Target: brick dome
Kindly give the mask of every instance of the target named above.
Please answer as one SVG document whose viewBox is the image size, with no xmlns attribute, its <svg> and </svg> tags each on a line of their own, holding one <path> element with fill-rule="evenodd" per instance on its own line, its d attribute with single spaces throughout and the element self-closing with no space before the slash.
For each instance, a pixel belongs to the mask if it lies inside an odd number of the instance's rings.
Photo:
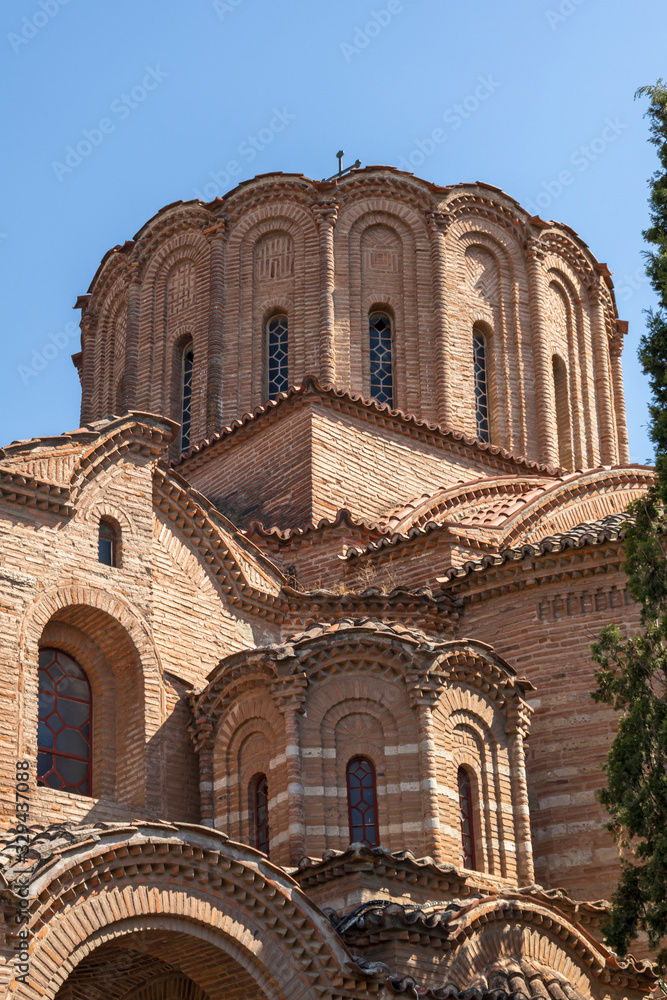
<svg viewBox="0 0 667 1000">
<path fill-rule="evenodd" d="M 310 374 L 349 393 L 375 399 L 412 417 L 486 440 L 514 454 L 572 470 L 629 461 L 619 352 L 627 325 L 618 321 L 610 274 L 569 227 L 532 217 L 500 189 L 479 183 L 440 187 L 390 167 L 367 167 L 330 182 L 316 182 L 301 175 L 269 174 L 254 178 L 212 202 L 177 202 L 161 210 L 130 240 L 106 254 L 87 293 L 77 300 L 82 309 L 82 352 L 75 356 L 83 384 L 82 423 L 137 408 L 187 423 L 181 446 L 196 444 Z M 189 377 L 187 414 L 183 402 L 183 360 L 188 351 Z M 276 352 L 274 369 L 268 353 L 272 336 Z"/>
</svg>

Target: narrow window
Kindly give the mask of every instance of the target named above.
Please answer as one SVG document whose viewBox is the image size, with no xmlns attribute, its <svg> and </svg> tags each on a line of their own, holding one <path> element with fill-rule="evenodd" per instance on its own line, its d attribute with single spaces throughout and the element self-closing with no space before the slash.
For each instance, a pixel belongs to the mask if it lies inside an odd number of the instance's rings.
<svg viewBox="0 0 667 1000">
<path fill-rule="evenodd" d="M 557 354 L 552 357 L 556 414 L 557 430 L 559 457 L 559 463 L 563 468 L 571 470 L 574 466 L 569 403 L 568 375 L 565 363 Z"/>
<path fill-rule="evenodd" d="M 39 655 L 38 691 L 39 695 L 37 784 L 84 795 L 91 795 L 91 692 L 86 674 L 76 661 L 62 651 L 44 648 Z"/>
<path fill-rule="evenodd" d="M 364 843 L 370 846 L 378 846 L 378 829 L 375 770 L 371 761 L 364 757 L 353 757 L 347 765 L 347 783 L 349 818 L 350 838 L 351 843 Z"/>
<path fill-rule="evenodd" d="M 182 366 L 181 409 L 181 452 L 187 451 L 190 447 L 191 439 L 191 416 L 192 388 L 194 353 L 192 347 L 187 347 L 183 354 Z"/>
<path fill-rule="evenodd" d="M 267 325 L 267 355 L 268 395 L 269 399 L 275 399 L 279 393 L 287 391 L 288 387 L 288 319 L 286 315 L 279 315 L 271 318 Z"/>
<path fill-rule="evenodd" d="M 393 407 L 392 340 L 392 324 L 389 316 L 380 312 L 372 312 L 369 317 L 370 384 L 370 393 L 372 398 L 381 403 L 386 403 Z"/>
<path fill-rule="evenodd" d="M 98 542 L 98 561 L 103 564 L 110 566 L 116 566 L 118 554 L 118 541 L 117 532 L 113 524 L 109 521 L 105 519 L 101 519 L 99 523 Z"/>
<path fill-rule="evenodd" d="M 463 862 L 463 866 L 468 869 L 476 869 L 473 817 L 472 785 L 468 771 L 462 765 L 458 770 L 458 786 L 460 813 L 460 822 Z"/>
<path fill-rule="evenodd" d="M 254 778 L 251 784 L 251 803 L 254 827 L 254 846 L 259 850 L 268 855 L 270 835 L 269 830 L 268 805 L 268 783 L 265 774 L 260 774 Z"/>
<path fill-rule="evenodd" d="M 478 439 L 485 442 L 490 442 L 490 431 L 488 401 L 487 372 L 486 339 L 483 333 L 478 330 L 473 330 L 474 393 L 475 397 L 476 433 Z"/>
</svg>

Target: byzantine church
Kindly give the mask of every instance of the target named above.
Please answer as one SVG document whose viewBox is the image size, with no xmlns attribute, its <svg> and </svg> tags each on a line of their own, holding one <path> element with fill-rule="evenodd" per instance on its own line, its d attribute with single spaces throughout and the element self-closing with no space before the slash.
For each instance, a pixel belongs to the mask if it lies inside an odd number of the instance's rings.
<svg viewBox="0 0 667 1000">
<path fill-rule="evenodd" d="M 590 644 L 609 621 L 630 632 L 639 624 L 622 569 L 627 504 L 651 485 L 652 468 L 630 464 L 620 360 L 627 324 L 618 318 L 611 273 L 569 226 L 532 216 L 500 189 L 481 183 L 438 186 L 391 167 L 353 168 L 326 182 L 281 172 L 257 176 L 212 202 L 178 201 L 160 210 L 132 239 L 108 251 L 77 307 L 81 310 L 81 426 L 61 435 L 13 442 L 0 450 L 0 641 L 2 655 L 0 995 L 29 1000 L 459 1000 L 639 1000 L 657 984 L 645 951 L 623 960 L 604 947 L 602 929 L 619 861 L 597 794 L 615 727 L 615 714 L 589 697 L 595 683 Z M 14 789 L 18 762 L 29 771 L 29 849 L 21 852 Z"/>
</svg>

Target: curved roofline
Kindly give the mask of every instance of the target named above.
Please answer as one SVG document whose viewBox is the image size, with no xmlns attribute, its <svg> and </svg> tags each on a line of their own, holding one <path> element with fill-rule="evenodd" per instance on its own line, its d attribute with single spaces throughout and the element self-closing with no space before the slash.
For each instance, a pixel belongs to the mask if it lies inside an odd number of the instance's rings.
<svg viewBox="0 0 667 1000">
<path fill-rule="evenodd" d="M 177 200 L 161 208 L 142 225 L 133 238 L 111 248 L 103 256 L 85 295 L 79 296 L 74 308 L 85 308 L 87 295 L 92 294 L 97 279 L 109 258 L 116 253 L 128 253 L 157 220 L 177 208 L 192 206 L 200 207 L 213 213 L 223 205 L 232 201 L 239 193 L 269 180 L 287 183 L 298 182 L 316 192 L 325 194 L 354 185 L 360 178 L 379 173 L 390 173 L 421 189 L 426 193 L 445 196 L 468 189 L 479 189 L 500 196 L 522 215 L 526 223 L 540 229 L 557 228 L 576 243 L 589 257 L 608 287 L 615 305 L 613 285 L 607 265 L 597 259 L 586 242 L 568 224 L 555 220 L 545 220 L 538 216 L 534 216 L 515 198 L 497 186 L 481 181 L 465 181 L 450 185 L 440 185 L 391 165 L 371 164 L 366 166 L 352 169 L 341 178 L 335 177 L 330 180 L 317 180 L 300 173 L 290 173 L 275 171 L 260 174 L 242 181 L 221 196 L 206 202 L 199 199 Z"/>
</svg>

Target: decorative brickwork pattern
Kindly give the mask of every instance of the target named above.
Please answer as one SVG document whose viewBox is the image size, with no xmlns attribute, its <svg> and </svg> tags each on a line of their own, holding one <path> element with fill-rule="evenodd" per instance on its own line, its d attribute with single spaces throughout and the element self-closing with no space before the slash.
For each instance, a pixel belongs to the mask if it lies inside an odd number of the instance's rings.
<svg viewBox="0 0 667 1000">
<path fill-rule="evenodd" d="M 600 942 L 619 860 L 596 795 L 616 718 L 588 696 L 594 682 L 589 643 L 605 623 L 638 627 L 622 569 L 627 505 L 654 481 L 651 468 L 629 465 L 620 356 L 627 325 L 617 318 L 610 274 L 569 227 L 532 217 L 500 190 L 481 183 L 439 187 L 391 168 L 371 166 L 325 183 L 278 173 L 255 178 L 209 204 L 175 202 L 105 256 L 81 306 L 82 427 L 65 435 L 15 442 L 0 450 L 0 719 L 0 993 L 30 1000 L 365 1000 L 393 995 L 434 1000 L 520 996 L 554 1000 L 641 1000 L 656 984 L 648 965 L 611 956 Z M 89 698 L 68 705 L 71 749 L 84 734 L 80 705 L 91 711 L 89 781 L 51 781 L 37 785 L 37 752 L 62 753 L 43 675 L 39 713 L 40 655 L 78 664 L 90 684 Z M 15 779 L 27 769 L 30 830 L 27 851 L 17 837 Z M 112 529 L 113 554 L 98 548 L 105 525 Z M 28 912 L 29 928 L 22 938 L 16 914 Z"/>
</svg>

